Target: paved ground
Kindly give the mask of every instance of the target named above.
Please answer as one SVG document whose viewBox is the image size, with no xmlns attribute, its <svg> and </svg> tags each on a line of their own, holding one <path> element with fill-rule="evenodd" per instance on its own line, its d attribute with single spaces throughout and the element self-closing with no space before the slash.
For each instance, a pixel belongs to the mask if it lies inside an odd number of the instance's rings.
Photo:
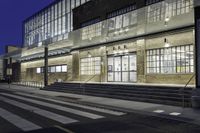
<svg viewBox="0 0 200 133">
<path fill-rule="evenodd" d="M 37 89 L 18 86 L 13 86 L 9 89 L 7 85 L 0 85 L 0 133 L 20 133 L 25 131 L 32 133 L 103 133 L 142 133 L 146 132 L 155 133 L 200 133 L 200 126 L 198 122 L 199 116 L 194 119 L 194 116 L 198 115 L 199 110 L 185 109 L 179 110 L 180 108 L 171 106 L 134 102 L 122 100 L 86 96 L 43 91 Z M 191 117 L 184 117 L 185 112 L 191 113 Z M 195 110 L 195 113 L 190 112 Z"/>
</svg>

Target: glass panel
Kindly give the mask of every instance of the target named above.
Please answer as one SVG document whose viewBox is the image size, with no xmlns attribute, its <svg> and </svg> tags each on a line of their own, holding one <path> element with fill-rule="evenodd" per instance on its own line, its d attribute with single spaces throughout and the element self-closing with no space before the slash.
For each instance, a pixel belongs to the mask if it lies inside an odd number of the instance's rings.
<svg viewBox="0 0 200 133">
<path fill-rule="evenodd" d="M 135 72 L 130 72 L 130 81 L 133 82 L 137 82 L 137 73 Z"/>
<path fill-rule="evenodd" d="M 115 71 L 121 71 L 121 57 L 115 57 L 114 61 Z"/>
<path fill-rule="evenodd" d="M 56 66 L 56 72 L 61 72 L 62 71 L 61 68 L 62 70 L 61 66 Z"/>
<path fill-rule="evenodd" d="M 37 68 L 36 71 L 36 73 L 41 73 L 41 68 Z"/>
<path fill-rule="evenodd" d="M 67 72 L 67 65 L 63 65 L 62 68 L 62 72 Z"/>
<path fill-rule="evenodd" d="M 56 72 L 56 67 L 54 66 L 51 67 L 51 72 L 54 73 Z"/>
<path fill-rule="evenodd" d="M 131 55 L 130 54 L 129 59 L 130 65 L 129 63 L 130 67 L 129 65 L 130 68 L 130 71 L 137 71 L 137 65 L 136 61 L 137 63 L 136 55 Z"/>
<path fill-rule="evenodd" d="M 129 80 L 129 76 L 128 72 L 122 72 L 122 81 L 124 82 L 128 82 Z"/>
<path fill-rule="evenodd" d="M 115 81 L 117 82 L 121 82 L 121 72 L 115 72 Z"/>
<path fill-rule="evenodd" d="M 128 71 L 129 69 L 129 64 L 128 66 L 129 60 L 129 56 L 122 56 L 122 71 Z"/>
<path fill-rule="evenodd" d="M 112 72 L 108 72 L 108 81 L 114 81 L 114 73 Z"/>
</svg>

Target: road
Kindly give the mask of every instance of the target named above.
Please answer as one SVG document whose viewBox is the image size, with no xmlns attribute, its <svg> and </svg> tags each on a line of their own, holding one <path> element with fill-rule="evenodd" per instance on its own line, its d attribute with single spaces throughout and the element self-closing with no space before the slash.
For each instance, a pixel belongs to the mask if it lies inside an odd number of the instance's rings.
<svg viewBox="0 0 200 133">
<path fill-rule="evenodd" d="M 145 114 L 127 111 L 129 110 L 114 109 L 107 107 L 99 107 L 95 105 L 83 103 L 75 99 L 49 97 L 45 96 L 29 94 L 24 92 L 17 92 L 4 90 L 0 90 L 0 133 L 20 133 L 24 132 L 31 133 L 147 133 L 145 132 L 152 133 L 200 133 L 200 126 L 192 124 L 177 120 Z"/>
</svg>

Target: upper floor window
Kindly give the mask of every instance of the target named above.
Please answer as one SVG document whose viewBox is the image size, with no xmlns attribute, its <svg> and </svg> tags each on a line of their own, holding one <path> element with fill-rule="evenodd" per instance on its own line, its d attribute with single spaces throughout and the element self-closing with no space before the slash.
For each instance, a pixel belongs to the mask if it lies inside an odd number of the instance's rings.
<svg viewBox="0 0 200 133">
<path fill-rule="evenodd" d="M 145 3 L 147 5 L 149 5 L 159 2 L 164 0 L 146 0 Z"/>
<path fill-rule="evenodd" d="M 162 3 L 155 4 L 148 6 L 147 11 L 147 21 L 150 22 L 155 22 L 160 21 L 164 19 L 164 9 L 165 5 L 162 1 Z"/>
<path fill-rule="evenodd" d="M 127 7 L 116 10 L 107 14 L 107 18 L 111 18 L 117 16 L 127 13 L 136 9 L 136 5 L 134 4 L 128 6 Z"/>
<path fill-rule="evenodd" d="M 85 22 L 81 24 L 81 27 L 85 27 L 96 23 L 100 22 L 100 18 L 96 18 Z"/>
<path fill-rule="evenodd" d="M 193 0 L 168 0 L 166 3 L 166 16 L 169 17 L 170 17 L 183 14 L 190 12 L 190 11 L 193 7 Z"/>
</svg>

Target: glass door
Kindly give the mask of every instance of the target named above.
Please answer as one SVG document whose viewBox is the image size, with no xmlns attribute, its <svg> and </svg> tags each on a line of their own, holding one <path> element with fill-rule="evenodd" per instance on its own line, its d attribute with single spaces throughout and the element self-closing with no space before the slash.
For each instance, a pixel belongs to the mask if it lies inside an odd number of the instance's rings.
<svg viewBox="0 0 200 133">
<path fill-rule="evenodd" d="M 126 55 L 112 56 L 108 57 L 108 82 L 137 82 L 137 69 L 136 54 L 128 54 L 130 55 Z"/>
</svg>

